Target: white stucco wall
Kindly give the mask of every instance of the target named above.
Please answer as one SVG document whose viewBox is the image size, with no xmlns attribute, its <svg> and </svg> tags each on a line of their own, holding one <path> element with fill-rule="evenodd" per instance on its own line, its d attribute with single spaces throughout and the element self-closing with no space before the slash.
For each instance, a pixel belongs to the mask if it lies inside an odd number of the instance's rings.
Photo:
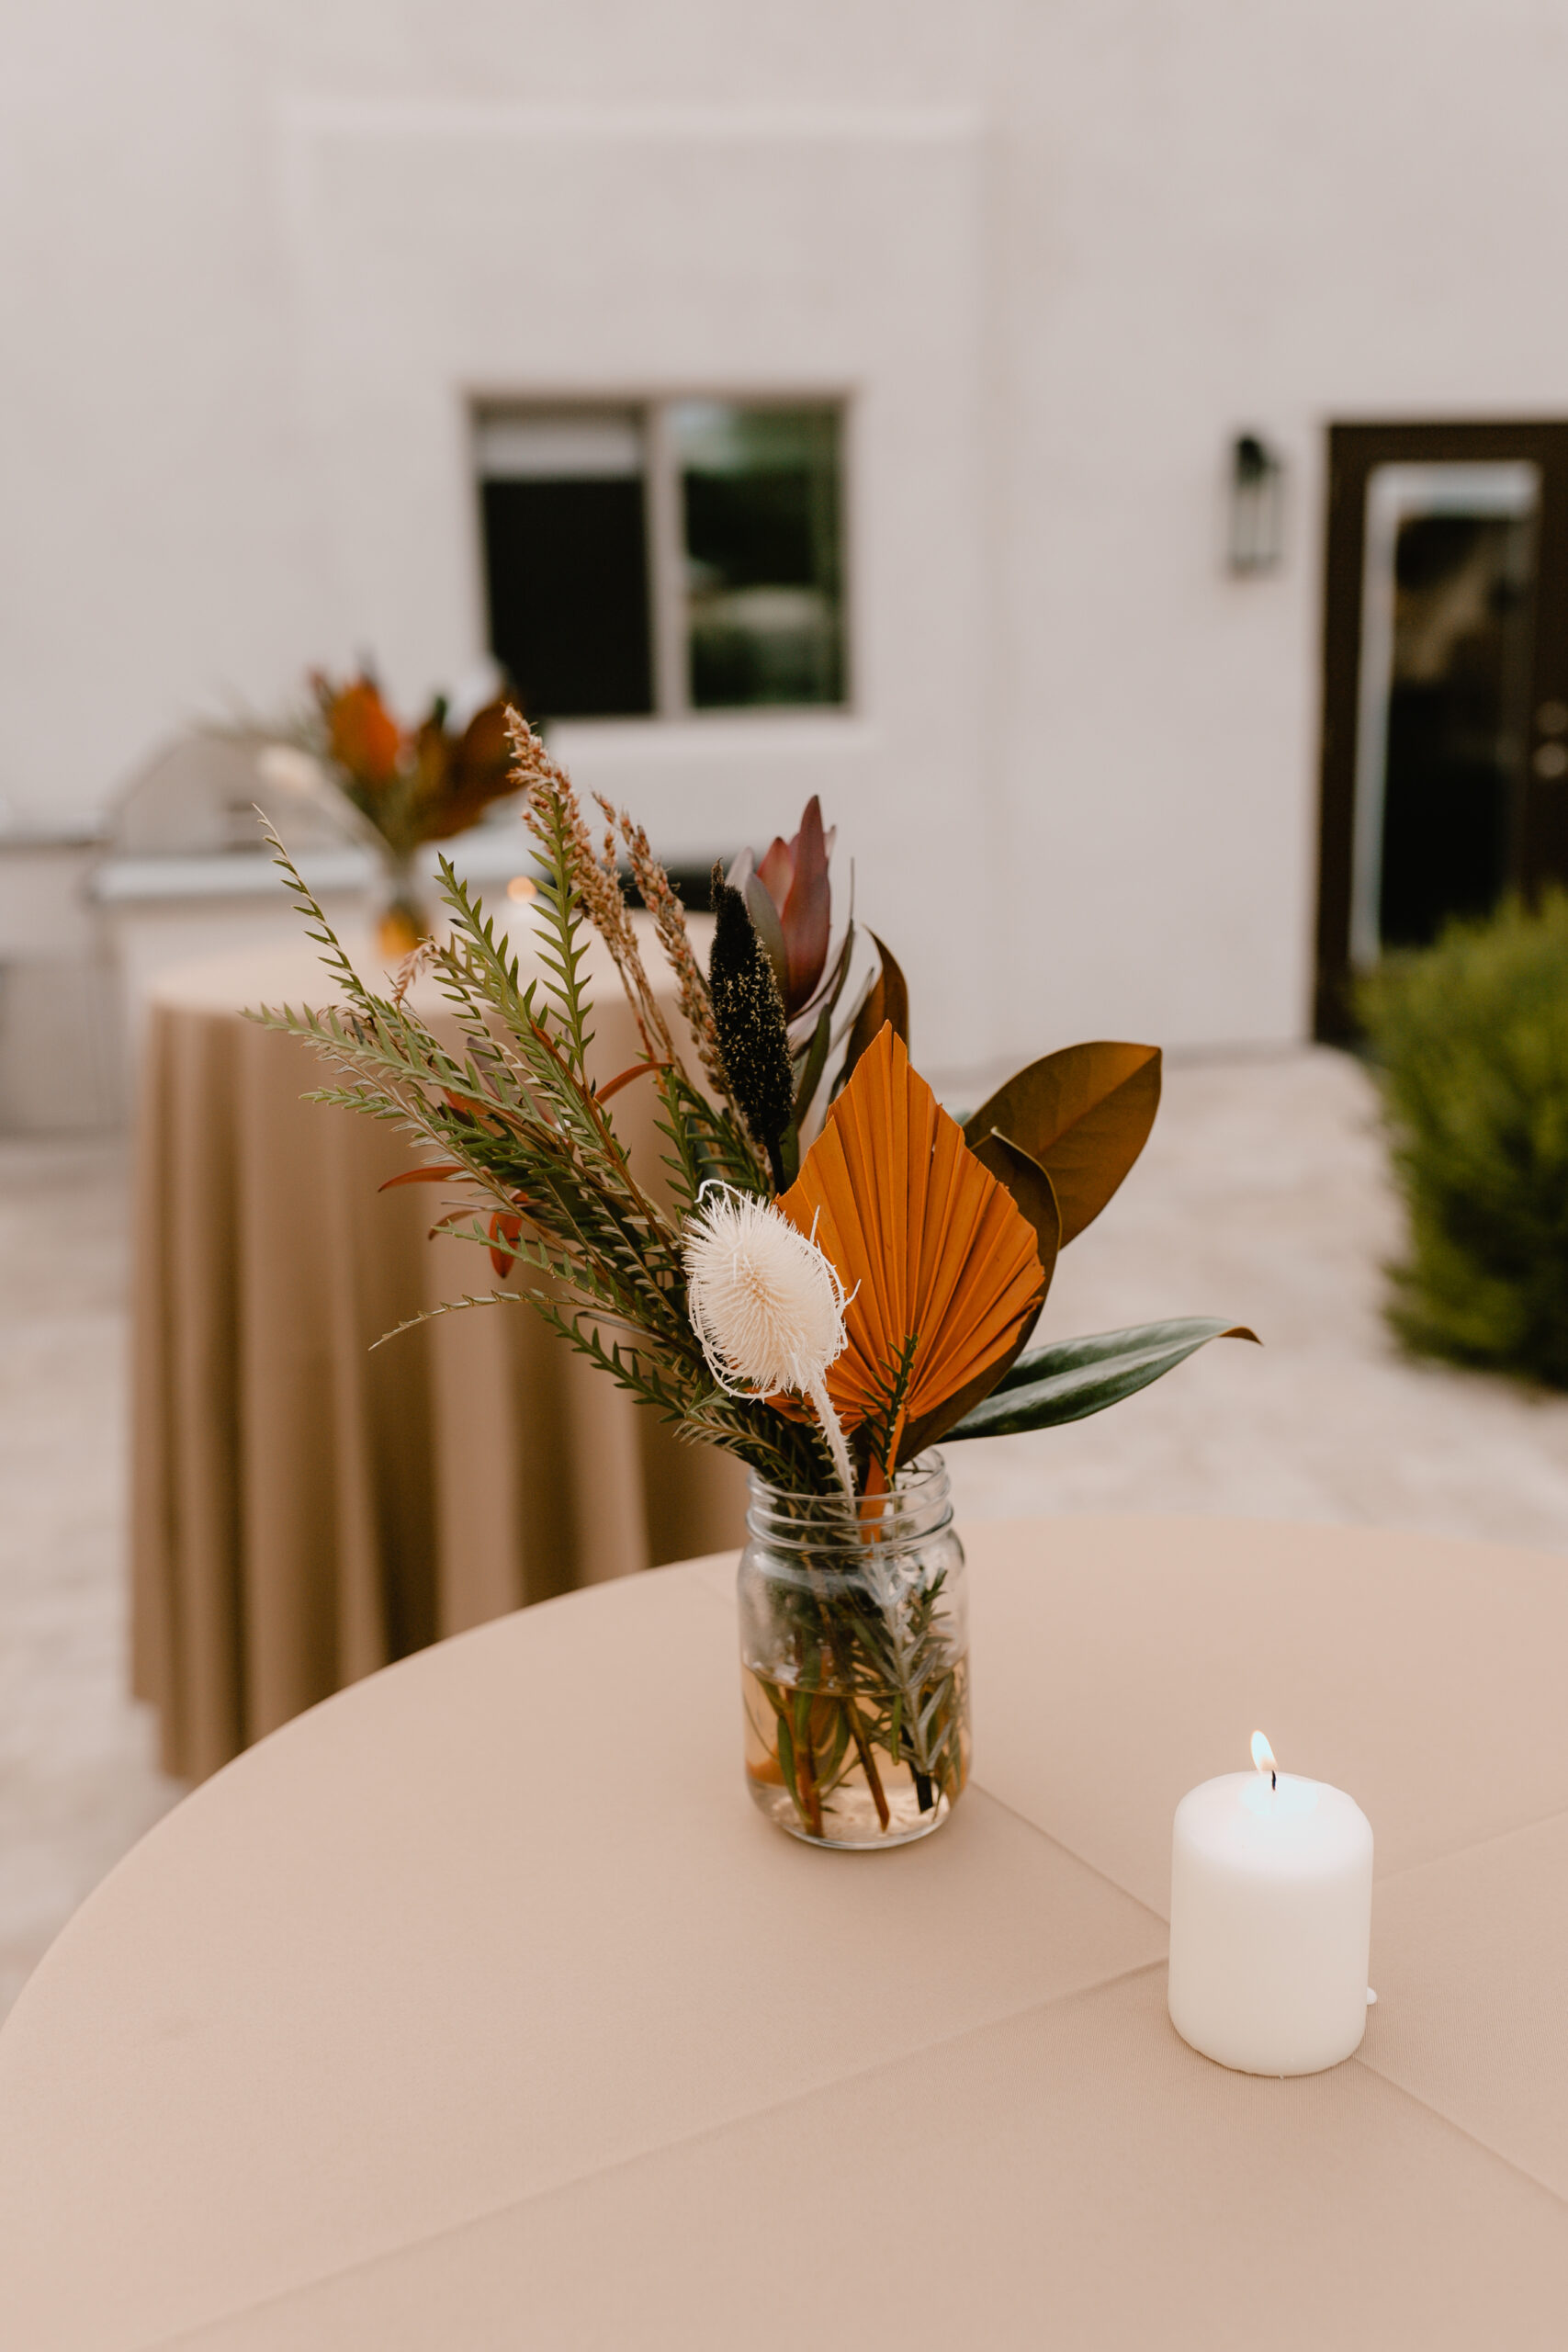
<svg viewBox="0 0 1568 2352">
<path fill-rule="evenodd" d="M 0 792 L 16 820 L 62 826 L 102 803 L 171 726 L 232 703 L 275 707 L 307 667 L 371 647 L 407 699 L 468 666 L 482 633 L 463 420 L 473 393 L 820 388 L 851 396 L 856 707 L 845 717 L 560 729 L 581 775 L 633 801 L 673 853 L 725 848 L 791 821 L 816 787 L 858 854 L 862 906 L 911 970 L 919 1058 L 949 1068 L 1099 1033 L 1191 1044 L 1289 1039 L 1305 1027 L 1314 870 L 1322 426 L 1337 417 L 1568 413 L 1561 119 L 1568 88 L 1568 13 L 1546 0 L 797 0 L 785 11 L 750 0 L 57 0 L 0 27 Z M 1235 582 L 1221 568 L 1222 475 L 1229 436 L 1261 428 L 1290 459 L 1291 547 L 1277 576 Z"/>
</svg>

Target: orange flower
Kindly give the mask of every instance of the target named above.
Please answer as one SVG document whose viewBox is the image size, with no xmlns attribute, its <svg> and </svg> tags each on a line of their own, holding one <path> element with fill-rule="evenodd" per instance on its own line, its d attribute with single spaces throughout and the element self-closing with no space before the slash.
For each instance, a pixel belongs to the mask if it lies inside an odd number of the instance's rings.
<svg viewBox="0 0 1568 2352">
<path fill-rule="evenodd" d="M 908 1062 L 906 1047 L 888 1023 L 863 1055 L 780 1208 L 804 1234 L 813 1231 L 852 1295 L 846 1309 L 848 1345 L 828 1372 L 828 1394 L 847 1430 L 885 1408 L 893 1374 L 911 1338 L 917 1342 L 906 1394 L 886 1449 L 888 1468 L 898 1458 L 898 1440 L 996 1366 L 998 1374 L 1044 1292 L 1045 1278 L 1033 1229 L 1003 1187 L 965 1146 L 962 1132 Z"/>
<path fill-rule="evenodd" d="M 332 755 L 355 780 L 374 792 L 386 786 L 396 774 L 403 750 L 403 739 L 399 725 L 384 703 L 373 680 L 361 675 L 339 690 L 319 676 L 316 683 L 327 727 Z"/>
</svg>

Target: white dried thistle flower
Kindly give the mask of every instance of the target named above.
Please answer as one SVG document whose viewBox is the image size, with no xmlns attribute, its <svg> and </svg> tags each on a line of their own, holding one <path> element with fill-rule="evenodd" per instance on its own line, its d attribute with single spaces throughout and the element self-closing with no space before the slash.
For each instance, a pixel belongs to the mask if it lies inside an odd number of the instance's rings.
<svg viewBox="0 0 1568 2352">
<path fill-rule="evenodd" d="M 853 1478 L 844 1435 L 826 1386 L 826 1372 L 848 1342 L 843 1312 L 848 1301 L 838 1270 L 812 1237 L 805 1236 L 771 1203 L 711 1181 L 701 1188 L 698 1207 L 686 1225 L 682 1248 L 690 1318 L 716 1382 L 730 1394 L 761 1399 L 789 1390 L 807 1396 L 818 1416 L 845 1492 L 853 1496 Z"/>
</svg>

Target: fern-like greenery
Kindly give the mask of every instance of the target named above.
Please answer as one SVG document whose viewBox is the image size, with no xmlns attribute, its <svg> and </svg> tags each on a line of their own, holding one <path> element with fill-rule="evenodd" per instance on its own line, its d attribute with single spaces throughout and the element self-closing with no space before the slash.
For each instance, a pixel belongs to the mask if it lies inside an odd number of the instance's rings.
<svg viewBox="0 0 1568 2352">
<path fill-rule="evenodd" d="M 447 859 L 440 862 L 450 936 L 418 955 L 446 998 L 455 1035 L 437 1034 L 411 1006 L 406 978 L 387 996 L 366 985 L 276 835 L 268 831 L 275 856 L 342 1001 L 331 1009 L 265 1008 L 251 1017 L 305 1038 L 334 1069 L 335 1079 L 310 1098 L 395 1124 L 428 1155 L 430 1178 L 451 1187 L 462 1204 L 440 1221 L 446 1233 L 503 1251 L 518 1278 L 515 1289 L 462 1295 L 436 1311 L 524 1302 L 626 1390 L 653 1408 L 686 1439 L 721 1442 L 773 1484 L 812 1493 L 835 1485 L 830 1459 L 815 1426 L 716 1385 L 687 1314 L 680 1232 L 703 1183 L 713 1178 L 747 1191 L 767 1190 L 753 1145 L 732 1104 L 704 1094 L 671 1051 L 649 1054 L 636 1076 L 659 1089 L 670 1197 L 656 1197 L 641 1184 L 588 1069 L 592 1015 L 584 910 L 597 914 L 637 1008 L 653 1002 L 645 975 L 625 966 L 637 952 L 613 879 L 597 867 L 565 779 L 541 761 L 545 775 L 526 802 L 540 869 L 533 945 L 540 970 L 524 984 L 517 958 Z"/>
</svg>

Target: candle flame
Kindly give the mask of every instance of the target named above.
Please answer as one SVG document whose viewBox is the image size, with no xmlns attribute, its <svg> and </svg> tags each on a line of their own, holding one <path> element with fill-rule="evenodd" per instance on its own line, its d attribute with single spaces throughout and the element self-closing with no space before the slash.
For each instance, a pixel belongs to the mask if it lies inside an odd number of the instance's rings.
<svg viewBox="0 0 1568 2352">
<path fill-rule="evenodd" d="M 1255 1731 L 1251 1739 L 1251 1755 L 1256 1769 L 1261 1773 L 1267 1773 L 1273 1777 L 1277 1771 L 1276 1758 L 1267 1736 L 1260 1731 Z"/>
</svg>

